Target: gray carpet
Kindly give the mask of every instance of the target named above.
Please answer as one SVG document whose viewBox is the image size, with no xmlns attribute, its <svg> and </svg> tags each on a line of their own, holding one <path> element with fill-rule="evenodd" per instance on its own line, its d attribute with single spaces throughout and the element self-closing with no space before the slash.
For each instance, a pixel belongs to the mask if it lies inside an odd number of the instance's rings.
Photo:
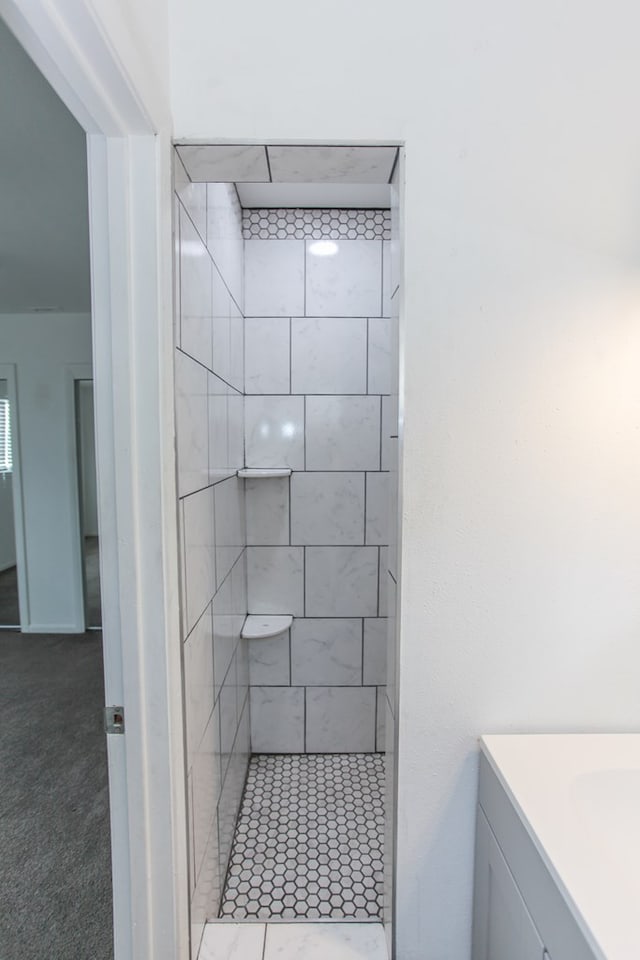
<svg viewBox="0 0 640 960">
<path fill-rule="evenodd" d="M 113 960 L 112 909 L 106 753 L 102 723 L 103 689 L 101 633 L 70 636 L 40 636 L 1 632 L 0 641 L 0 960 Z"/>
<path fill-rule="evenodd" d="M 15 566 L 0 572 L 0 625 L 14 626 L 18 626 L 20 622 L 19 606 L 18 601 L 17 570 Z"/>
</svg>

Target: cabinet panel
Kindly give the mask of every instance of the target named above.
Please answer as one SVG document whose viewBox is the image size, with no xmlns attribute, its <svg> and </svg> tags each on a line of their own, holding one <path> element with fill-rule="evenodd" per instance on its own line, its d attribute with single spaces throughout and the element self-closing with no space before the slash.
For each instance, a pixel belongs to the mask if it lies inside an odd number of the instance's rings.
<svg viewBox="0 0 640 960">
<path fill-rule="evenodd" d="M 476 850 L 474 907 L 473 960 L 544 960 L 544 947 L 501 851 L 482 811 L 478 810 L 476 834 Z"/>
</svg>

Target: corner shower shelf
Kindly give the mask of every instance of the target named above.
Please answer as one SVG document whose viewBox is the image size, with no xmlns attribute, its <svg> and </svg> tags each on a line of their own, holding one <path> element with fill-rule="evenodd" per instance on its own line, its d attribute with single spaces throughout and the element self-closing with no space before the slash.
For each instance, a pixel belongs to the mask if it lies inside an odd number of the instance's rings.
<svg viewBox="0 0 640 960">
<path fill-rule="evenodd" d="M 291 627 L 293 619 L 292 615 L 248 615 L 244 623 L 241 634 L 242 638 L 247 639 L 264 639 L 277 636 L 283 633 Z"/>
<path fill-rule="evenodd" d="M 289 477 L 293 471 L 289 468 L 244 468 L 237 471 L 238 477 L 248 479 L 283 477 Z"/>
</svg>

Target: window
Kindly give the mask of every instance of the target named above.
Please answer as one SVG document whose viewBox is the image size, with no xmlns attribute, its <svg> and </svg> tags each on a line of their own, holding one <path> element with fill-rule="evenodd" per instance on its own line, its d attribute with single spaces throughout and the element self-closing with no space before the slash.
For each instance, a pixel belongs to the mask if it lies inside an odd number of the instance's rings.
<svg viewBox="0 0 640 960">
<path fill-rule="evenodd" d="M 0 398 L 0 475 L 12 472 L 12 455 L 11 432 L 9 402 L 8 399 Z"/>
</svg>

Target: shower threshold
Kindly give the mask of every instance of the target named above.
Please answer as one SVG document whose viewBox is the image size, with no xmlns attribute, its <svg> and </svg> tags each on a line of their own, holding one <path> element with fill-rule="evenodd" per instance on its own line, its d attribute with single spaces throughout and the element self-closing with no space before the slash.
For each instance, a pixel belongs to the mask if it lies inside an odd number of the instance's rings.
<svg viewBox="0 0 640 960">
<path fill-rule="evenodd" d="M 384 754 L 252 755 L 237 824 L 219 914 L 220 919 L 264 921 L 302 919 L 380 920 L 382 914 L 384 811 Z"/>
</svg>

